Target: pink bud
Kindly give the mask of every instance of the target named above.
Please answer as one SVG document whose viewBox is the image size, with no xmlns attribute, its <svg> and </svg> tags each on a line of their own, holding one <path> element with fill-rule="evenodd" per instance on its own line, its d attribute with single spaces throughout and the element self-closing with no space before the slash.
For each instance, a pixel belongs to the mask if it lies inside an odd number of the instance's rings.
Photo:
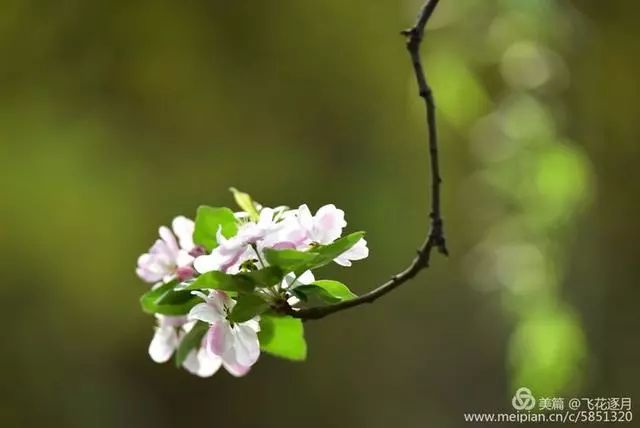
<svg viewBox="0 0 640 428">
<path fill-rule="evenodd" d="M 206 254 L 206 249 L 201 246 L 195 246 L 188 254 L 194 257 L 198 257 Z"/>
<path fill-rule="evenodd" d="M 193 267 L 189 266 L 185 266 L 187 267 L 181 267 L 177 269 L 176 273 L 177 277 L 180 281 L 184 281 L 193 277 L 195 274 Z"/>
</svg>

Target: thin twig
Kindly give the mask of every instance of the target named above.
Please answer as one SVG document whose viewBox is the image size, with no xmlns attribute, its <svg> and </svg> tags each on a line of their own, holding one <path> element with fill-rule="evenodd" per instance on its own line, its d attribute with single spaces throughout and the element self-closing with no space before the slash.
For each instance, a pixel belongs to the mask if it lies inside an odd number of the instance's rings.
<svg viewBox="0 0 640 428">
<path fill-rule="evenodd" d="M 428 131 L 428 142 L 430 158 L 431 182 L 431 206 L 430 221 L 431 229 L 423 245 L 419 248 L 415 257 L 407 268 L 394 276 L 388 281 L 371 291 L 353 299 L 329 305 L 296 310 L 286 307 L 285 312 L 294 317 L 306 320 L 322 318 L 330 314 L 366 303 L 371 303 L 411 279 L 423 269 L 428 267 L 432 249 L 436 247 L 441 254 L 448 255 L 447 251 L 440 205 L 440 187 L 442 180 L 440 176 L 437 134 L 435 112 L 435 105 L 432 91 L 427 81 L 420 57 L 419 52 L 424 33 L 424 28 L 440 0 L 427 0 L 420 12 L 416 23 L 413 27 L 401 32 L 406 38 L 406 46 L 410 55 L 419 90 L 419 96 L 424 100 L 426 108 L 426 119 Z"/>
</svg>

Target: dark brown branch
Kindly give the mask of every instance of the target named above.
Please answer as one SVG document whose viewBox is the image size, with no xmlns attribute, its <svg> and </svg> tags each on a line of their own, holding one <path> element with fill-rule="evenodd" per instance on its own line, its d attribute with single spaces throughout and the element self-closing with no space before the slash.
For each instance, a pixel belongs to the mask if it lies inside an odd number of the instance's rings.
<svg viewBox="0 0 640 428">
<path fill-rule="evenodd" d="M 284 310 L 291 316 L 307 320 L 322 318 L 330 314 L 366 303 L 371 303 L 411 279 L 423 269 L 428 267 L 432 249 L 437 248 L 440 253 L 447 255 L 447 251 L 441 214 L 440 199 L 440 186 L 442 181 L 440 175 L 434 98 L 430 87 L 427 81 L 420 57 L 419 52 L 424 33 L 424 28 L 440 0 L 428 0 L 420 11 L 416 24 L 411 28 L 402 32 L 406 38 L 406 46 L 410 55 L 418 86 L 420 96 L 425 101 L 431 176 L 431 206 L 430 221 L 431 229 L 424 243 L 418 250 L 416 256 L 407 268 L 394 276 L 388 281 L 375 289 L 354 299 L 345 301 L 335 304 L 296 310 L 288 307 Z"/>
</svg>

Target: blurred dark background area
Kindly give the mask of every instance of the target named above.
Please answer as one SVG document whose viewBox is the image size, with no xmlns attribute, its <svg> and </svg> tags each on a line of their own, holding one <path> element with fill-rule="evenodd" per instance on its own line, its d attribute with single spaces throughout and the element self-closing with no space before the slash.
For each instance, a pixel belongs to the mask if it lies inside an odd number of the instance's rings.
<svg viewBox="0 0 640 428">
<path fill-rule="evenodd" d="M 156 238 L 157 228 L 179 214 L 193 216 L 198 205 L 232 205 L 228 186 L 236 186 L 266 205 L 335 204 L 346 211 L 349 231 L 367 230 L 371 257 L 349 269 L 327 268 L 326 272 L 362 294 L 406 266 L 425 235 L 428 221 L 428 170 L 424 116 L 400 30 L 412 26 L 420 2 L 318 1 L 246 2 L 146 0 L 100 2 L 4 0 L 0 2 L 0 160 L 3 192 L 0 205 L 3 341 L 1 356 L 0 427 L 115 427 L 265 426 L 463 427 L 463 413 L 508 411 L 515 388 L 527 385 L 539 397 L 640 397 L 639 297 L 640 167 L 638 4 L 630 1 L 442 0 L 425 37 L 422 53 L 438 106 L 445 223 L 451 257 L 434 257 L 431 268 L 380 301 L 305 325 L 310 357 L 302 364 L 264 356 L 247 377 L 236 380 L 224 372 L 203 381 L 171 366 L 154 364 L 146 354 L 154 320 L 141 312 L 137 299 L 147 288 L 134 274 L 136 259 Z"/>
</svg>

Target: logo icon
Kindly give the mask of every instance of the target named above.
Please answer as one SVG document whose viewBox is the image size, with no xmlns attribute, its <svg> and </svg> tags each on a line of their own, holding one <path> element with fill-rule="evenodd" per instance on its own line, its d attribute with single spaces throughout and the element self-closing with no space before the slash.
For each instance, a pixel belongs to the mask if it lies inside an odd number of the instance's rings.
<svg viewBox="0 0 640 428">
<path fill-rule="evenodd" d="M 515 410 L 530 410 L 534 408 L 536 401 L 530 389 L 525 387 L 522 387 L 517 390 L 512 399 L 512 405 Z"/>
</svg>

